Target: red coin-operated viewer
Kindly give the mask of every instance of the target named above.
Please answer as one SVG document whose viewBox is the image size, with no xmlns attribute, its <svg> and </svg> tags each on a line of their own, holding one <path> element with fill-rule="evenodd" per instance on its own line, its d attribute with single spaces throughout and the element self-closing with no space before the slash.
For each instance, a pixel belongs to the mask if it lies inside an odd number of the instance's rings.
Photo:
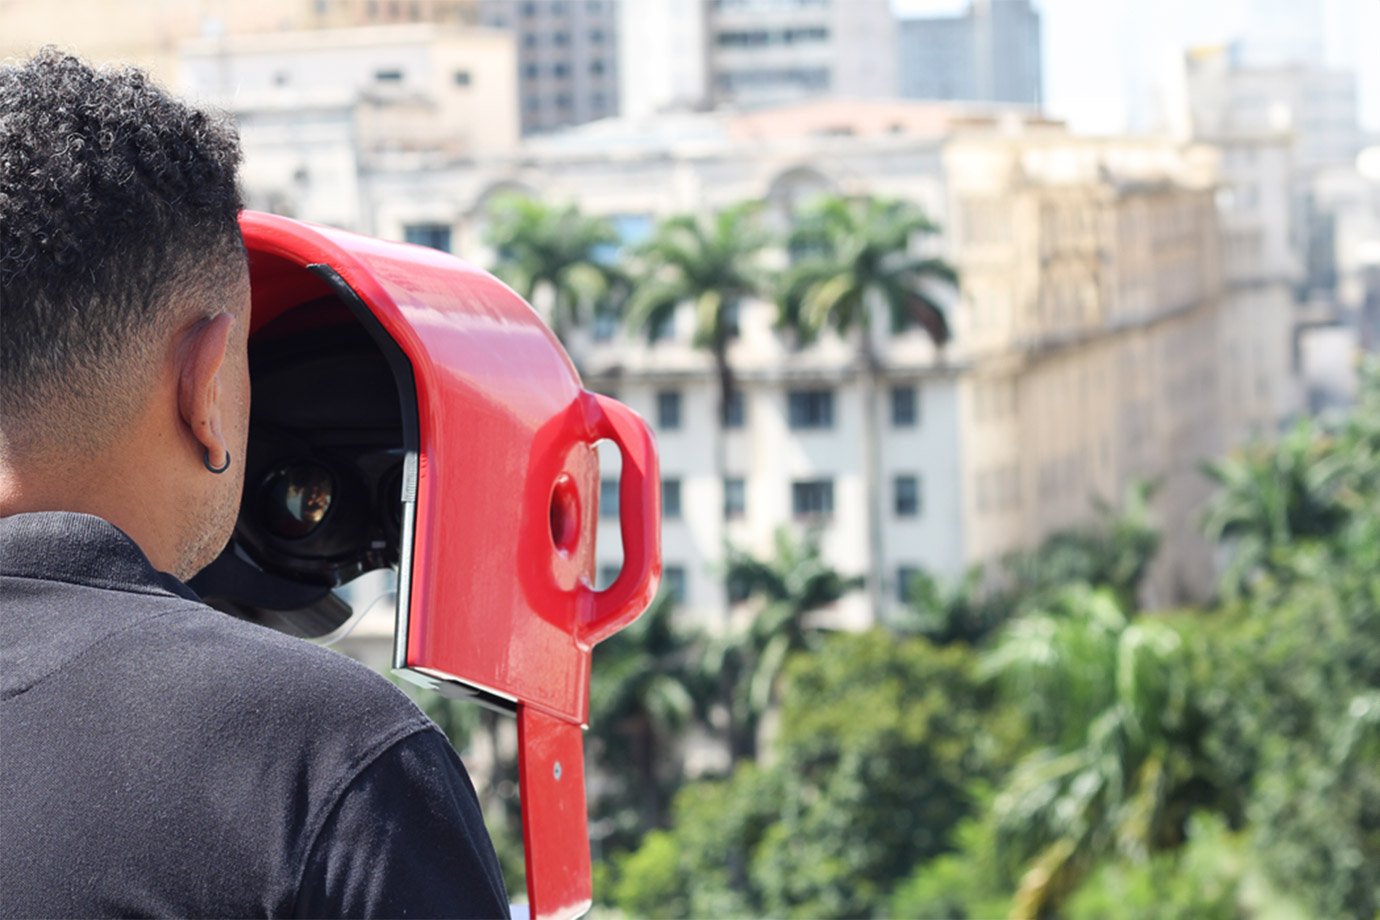
<svg viewBox="0 0 1380 920">
<path fill-rule="evenodd" d="M 582 745 L 593 646 L 636 619 L 659 586 L 660 477 L 653 438 L 646 424 L 622 403 L 584 390 L 564 349 L 530 307 L 499 281 L 448 254 L 246 211 L 240 222 L 250 262 L 252 305 L 250 364 L 254 391 L 243 503 L 232 544 L 194 583 L 208 602 L 289 632 L 318 639 L 343 629 L 364 612 L 361 598 L 384 590 L 396 594 L 395 670 L 420 684 L 472 697 L 516 716 L 528 896 L 533 917 L 576 917 L 592 904 Z M 593 590 L 599 475 L 594 443 L 607 438 L 622 452 L 620 507 L 624 561 L 621 573 L 607 590 Z"/>
</svg>

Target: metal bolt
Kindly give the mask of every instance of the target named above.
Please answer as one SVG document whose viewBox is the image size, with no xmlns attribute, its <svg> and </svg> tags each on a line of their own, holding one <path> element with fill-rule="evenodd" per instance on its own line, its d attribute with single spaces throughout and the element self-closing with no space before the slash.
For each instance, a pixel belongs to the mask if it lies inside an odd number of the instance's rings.
<svg viewBox="0 0 1380 920">
<path fill-rule="evenodd" d="M 553 771 L 554 777 L 558 782 L 561 779 L 562 775 L 562 764 L 558 761 L 555 762 Z"/>
</svg>

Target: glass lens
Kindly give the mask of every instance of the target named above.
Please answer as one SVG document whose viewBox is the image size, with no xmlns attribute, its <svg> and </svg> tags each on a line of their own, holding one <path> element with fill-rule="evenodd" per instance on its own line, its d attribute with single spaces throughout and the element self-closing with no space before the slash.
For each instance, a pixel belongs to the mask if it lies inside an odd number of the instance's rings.
<svg viewBox="0 0 1380 920">
<path fill-rule="evenodd" d="M 329 470 L 317 463 L 302 462 L 279 467 L 266 477 L 260 495 L 259 519 L 269 532 L 282 539 L 296 539 L 308 536 L 318 528 L 327 515 L 336 490 L 336 480 Z"/>
</svg>

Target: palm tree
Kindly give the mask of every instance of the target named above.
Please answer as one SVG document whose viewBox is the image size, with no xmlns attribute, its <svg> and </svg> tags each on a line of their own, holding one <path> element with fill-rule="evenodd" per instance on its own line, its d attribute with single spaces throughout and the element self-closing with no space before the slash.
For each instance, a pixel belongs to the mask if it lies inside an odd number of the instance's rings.
<svg viewBox="0 0 1380 920">
<path fill-rule="evenodd" d="M 681 304 L 692 304 L 695 312 L 694 345 L 708 351 L 713 361 L 717 383 L 717 415 L 719 422 L 714 442 L 715 477 L 723 489 L 727 468 L 725 430 L 729 423 L 729 406 L 735 383 L 728 355 L 729 344 L 735 334 L 738 311 L 742 301 L 766 291 L 769 285 L 758 263 L 771 238 L 760 225 L 757 204 L 743 203 L 710 215 L 682 215 L 666 219 L 638 252 L 639 269 L 634 289 L 624 308 L 628 327 L 650 338 L 673 317 Z"/>
<path fill-rule="evenodd" d="M 1038 605 L 1067 584 L 1079 582 L 1112 589 L 1125 609 L 1135 609 L 1141 586 L 1160 545 L 1161 535 L 1153 519 L 1152 500 L 1158 486 L 1152 481 L 1136 480 L 1128 485 L 1118 505 L 1099 498 L 1095 501 L 1096 515 L 1091 522 L 1049 534 L 1035 550 L 1010 554 L 1003 560 L 1008 594 L 1012 595 L 1015 608 Z"/>
<path fill-rule="evenodd" d="M 875 611 L 881 610 L 881 514 L 878 506 L 877 469 L 877 385 L 883 369 L 873 343 L 876 311 L 886 309 L 893 332 L 919 322 L 939 348 L 946 344 L 951 334 L 943 311 L 931 295 L 931 285 L 956 283 L 956 272 L 941 260 L 914 255 L 911 243 L 938 230 L 918 206 L 902 201 L 832 197 L 818 203 L 804 214 L 789 240 L 791 251 L 800 257 L 787 273 L 780 297 L 780 326 L 793 330 L 802 342 L 808 342 L 829 326 L 856 339 L 864 399 L 864 472 L 871 563 L 868 576 L 869 593 Z"/>
<path fill-rule="evenodd" d="M 1208 536 L 1229 546 L 1232 560 L 1223 576 L 1223 591 L 1230 599 L 1244 595 L 1259 578 L 1279 569 L 1279 557 L 1296 541 L 1330 536 L 1346 521 L 1348 513 L 1342 496 L 1347 470 L 1347 454 L 1337 449 L 1334 439 L 1319 432 L 1307 419 L 1290 430 L 1277 445 L 1251 447 L 1230 458 L 1206 464 L 1205 472 L 1219 486 L 1204 514 L 1204 528 Z"/>
<path fill-rule="evenodd" d="M 636 288 L 626 306 L 626 320 L 630 329 L 650 337 L 673 316 L 680 304 L 691 303 L 695 311 L 694 344 L 712 354 L 718 382 L 718 414 L 721 427 L 726 427 L 730 394 L 734 387 L 727 346 L 736 332 L 737 311 L 743 300 L 767 291 L 767 282 L 758 262 L 771 238 L 759 223 L 757 203 L 743 203 L 710 215 L 680 215 L 664 221 L 638 252 L 643 266 Z"/>
<path fill-rule="evenodd" d="M 961 578 L 952 581 L 942 580 L 923 569 L 916 571 L 905 588 L 907 604 L 886 623 L 897 634 L 922 636 L 939 645 L 958 643 L 977 645 L 1009 618 L 1009 598 L 984 584 L 984 569 L 980 564 L 967 568 Z"/>
<path fill-rule="evenodd" d="M 1000 847 L 1009 865 L 1025 868 L 1013 907 L 1013 917 L 1049 916 L 1109 847 L 1134 857 L 1181 842 L 1192 800 L 1203 793 L 1191 785 L 1205 772 L 1197 763 L 1189 649 L 1176 630 L 1162 621 L 1128 619 L 1114 591 L 1073 586 L 1043 610 L 1015 620 L 983 663 L 986 673 L 997 678 L 1010 698 L 1023 708 L 1032 733 L 1045 744 L 1020 763 L 994 804 Z"/>
<path fill-rule="evenodd" d="M 635 623 L 595 648 L 590 701 L 590 732 L 600 748 L 602 766 L 616 777 L 620 786 L 611 797 L 614 824 L 630 841 L 665 823 L 669 794 L 679 780 L 674 763 L 666 758 L 667 747 L 701 709 L 706 694 L 694 666 L 699 654 L 699 637 L 676 627 L 673 621 L 674 600 L 664 591 Z"/>
<path fill-rule="evenodd" d="M 498 251 L 494 272 L 529 302 L 535 304 L 539 295 L 548 299 L 548 324 L 564 343 L 572 327 L 588 319 L 591 311 L 611 308 L 612 299 L 621 282 L 619 274 L 600 255 L 600 250 L 618 244 L 618 234 L 606 219 L 583 216 L 573 204 L 557 208 L 523 195 L 505 195 L 494 202 L 485 240 Z"/>
<path fill-rule="evenodd" d="M 776 701 L 779 676 L 790 653 L 814 646 L 815 632 L 808 622 L 807 614 L 829 606 L 860 585 L 861 579 L 844 577 L 823 559 L 816 533 L 797 541 L 786 527 L 777 531 L 773 559 L 762 560 L 730 547 L 728 551 L 728 577 L 745 599 L 758 599 L 762 605 L 745 629 L 727 633 L 709 646 L 705 670 L 718 678 L 729 718 L 729 747 L 732 761 L 755 760 L 761 718 Z"/>
</svg>

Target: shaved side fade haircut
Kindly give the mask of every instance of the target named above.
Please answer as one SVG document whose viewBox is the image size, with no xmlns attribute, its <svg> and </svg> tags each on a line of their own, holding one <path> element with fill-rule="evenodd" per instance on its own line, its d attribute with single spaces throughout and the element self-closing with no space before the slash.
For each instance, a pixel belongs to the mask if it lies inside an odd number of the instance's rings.
<svg viewBox="0 0 1380 920">
<path fill-rule="evenodd" d="M 0 65 L 0 456 L 45 455 L 56 449 L 98 449 L 143 407 L 162 361 L 169 334 L 180 326 L 227 311 L 244 272 L 245 256 L 237 221 L 243 203 L 235 180 L 241 152 L 237 134 L 227 117 L 198 110 L 172 97 L 136 68 L 97 69 L 68 54 L 47 47 L 26 62 Z"/>
</svg>

